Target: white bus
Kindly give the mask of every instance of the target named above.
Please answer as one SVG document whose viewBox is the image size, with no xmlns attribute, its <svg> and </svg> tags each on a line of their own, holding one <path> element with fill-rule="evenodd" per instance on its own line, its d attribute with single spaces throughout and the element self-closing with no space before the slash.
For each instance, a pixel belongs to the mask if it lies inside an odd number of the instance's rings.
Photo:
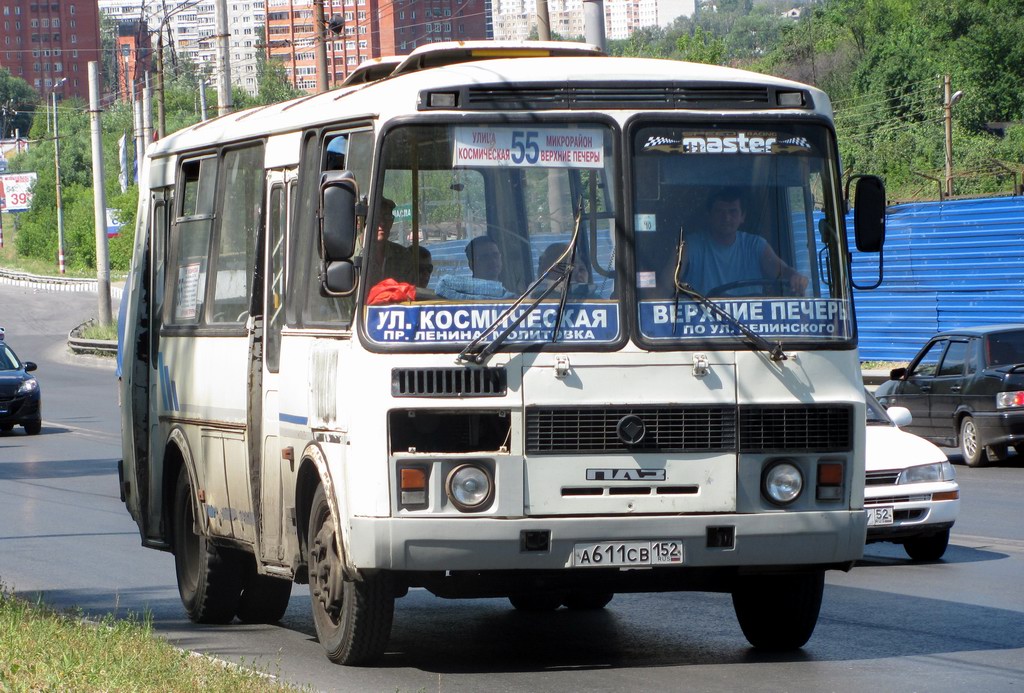
<svg viewBox="0 0 1024 693">
<path fill-rule="evenodd" d="M 201 122 L 152 144 L 145 160 L 124 346 L 121 493 L 147 547 L 173 552 L 182 604 L 196 623 L 274 622 L 284 614 L 293 582 L 308 583 L 317 634 L 331 661 L 359 665 L 386 651 L 395 600 L 417 587 L 446 598 L 506 597 L 518 610 L 600 609 L 618 593 L 690 590 L 730 592 L 743 633 L 755 647 L 790 650 L 806 643 L 817 621 L 826 569 L 849 569 L 864 549 L 864 409 L 840 168 L 828 97 L 810 86 L 742 71 L 679 62 L 605 57 L 585 45 L 483 43 L 427 46 L 335 91 Z M 857 247 L 879 252 L 884 234 L 884 191 L 875 177 L 856 182 Z M 712 268 L 730 233 L 754 254 Z"/>
</svg>

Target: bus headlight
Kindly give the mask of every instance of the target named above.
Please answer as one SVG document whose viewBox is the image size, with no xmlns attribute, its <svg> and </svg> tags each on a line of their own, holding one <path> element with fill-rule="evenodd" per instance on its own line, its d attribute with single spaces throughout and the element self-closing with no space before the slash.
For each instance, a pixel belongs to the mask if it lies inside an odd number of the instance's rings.
<svg viewBox="0 0 1024 693">
<path fill-rule="evenodd" d="M 488 470 L 475 464 L 463 464 L 453 469 L 449 474 L 446 481 L 446 492 L 449 499 L 455 507 L 464 512 L 476 512 L 486 509 L 493 498 L 494 488 L 493 480 Z"/>
<path fill-rule="evenodd" d="M 786 505 L 794 501 L 802 492 L 804 483 L 803 476 L 799 468 L 791 462 L 786 460 L 781 460 L 773 463 L 766 468 L 762 476 L 762 492 L 766 499 L 777 505 Z"/>
</svg>

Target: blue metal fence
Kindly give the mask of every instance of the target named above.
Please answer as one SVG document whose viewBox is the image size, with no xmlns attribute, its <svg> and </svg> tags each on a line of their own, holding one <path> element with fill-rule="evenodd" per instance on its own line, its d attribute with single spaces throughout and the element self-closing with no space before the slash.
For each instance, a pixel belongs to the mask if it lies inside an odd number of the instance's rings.
<svg viewBox="0 0 1024 693">
<path fill-rule="evenodd" d="M 931 335 L 941 330 L 959 327 L 1024 321 L 1024 197 L 1004 197 L 895 205 L 888 210 L 883 283 L 874 291 L 855 291 L 861 355 L 862 360 L 909 360 Z M 877 277 L 876 256 L 854 254 L 854 277 L 859 284 L 872 284 Z M 852 230 L 852 218 L 847 227 Z"/>
</svg>

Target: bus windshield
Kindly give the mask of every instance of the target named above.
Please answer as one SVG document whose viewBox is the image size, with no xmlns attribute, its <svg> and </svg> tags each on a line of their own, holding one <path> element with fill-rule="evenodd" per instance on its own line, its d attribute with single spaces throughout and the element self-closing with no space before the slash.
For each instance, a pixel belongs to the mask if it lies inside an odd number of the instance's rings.
<svg viewBox="0 0 1024 693">
<path fill-rule="evenodd" d="M 367 285 L 366 332 L 373 343 L 463 346 L 481 335 L 518 299 L 525 298 L 507 319 L 523 318 L 503 341 L 509 345 L 553 341 L 578 344 L 598 344 L 618 341 L 621 331 L 618 303 L 611 298 L 615 278 L 614 219 L 612 132 L 604 123 L 422 124 L 392 128 L 385 136 L 381 160 L 381 194 L 375 195 L 367 226 L 363 270 Z M 574 248 L 569 246 L 578 222 L 580 228 Z M 566 272 L 566 281 L 551 286 Z M 553 329 L 561 314 L 561 329 Z"/>
<path fill-rule="evenodd" d="M 853 338 L 852 317 L 849 311 L 845 252 L 836 185 L 835 153 L 828 130 L 824 126 L 774 122 L 742 124 L 652 124 L 635 128 L 631 139 L 635 249 L 635 279 L 640 338 L 649 343 L 691 342 L 700 340 L 731 341 L 744 338 L 744 329 L 774 342 L 842 342 Z M 721 310 L 711 310 L 707 297 Z"/>
</svg>

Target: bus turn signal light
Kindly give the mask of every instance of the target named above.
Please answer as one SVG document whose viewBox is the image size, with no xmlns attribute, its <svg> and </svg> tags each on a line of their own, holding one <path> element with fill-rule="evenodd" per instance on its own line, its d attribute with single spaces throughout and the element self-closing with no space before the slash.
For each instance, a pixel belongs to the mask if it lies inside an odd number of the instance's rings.
<svg viewBox="0 0 1024 693">
<path fill-rule="evenodd" d="M 842 488 L 844 473 L 844 464 L 833 462 L 826 463 L 819 463 L 817 469 L 817 483 L 816 498 L 819 500 L 827 500 L 832 501 L 841 500 L 842 496 Z"/>
<path fill-rule="evenodd" d="M 407 467 L 400 469 L 400 479 L 401 501 L 403 506 L 423 506 L 427 504 L 426 473 L 424 469 L 419 467 Z"/>
</svg>

